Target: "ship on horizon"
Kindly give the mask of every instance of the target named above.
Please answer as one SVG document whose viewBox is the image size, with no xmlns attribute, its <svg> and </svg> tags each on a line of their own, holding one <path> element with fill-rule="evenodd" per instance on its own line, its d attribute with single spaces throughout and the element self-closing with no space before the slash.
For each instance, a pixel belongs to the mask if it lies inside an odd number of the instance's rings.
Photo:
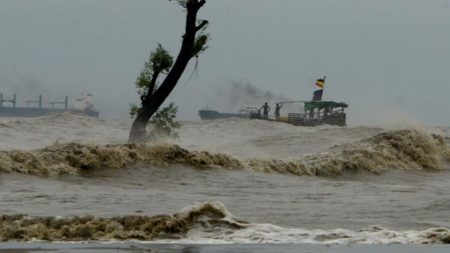
<svg viewBox="0 0 450 253">
<path fill-rule="evenodd" d="M 38 117 L 56 113 L 60 113 L 67 112 L 84 115 L 92 117 L 99 117 L 99 112 L 94 107 L 91 94 L 86 94 L 72 102 L 72 106 L 69 107 L 69 98 L 68 96 L 48 102 L 49 107 L 43 107 L 43 96 L 39 95 L 37 99 L 33 100 L 25 100 L 25 106 L 18 106 L 16 93 L 10 97 L 4 96 L 4 94 L 0 92 L 0 117 Z"/>
</svg>

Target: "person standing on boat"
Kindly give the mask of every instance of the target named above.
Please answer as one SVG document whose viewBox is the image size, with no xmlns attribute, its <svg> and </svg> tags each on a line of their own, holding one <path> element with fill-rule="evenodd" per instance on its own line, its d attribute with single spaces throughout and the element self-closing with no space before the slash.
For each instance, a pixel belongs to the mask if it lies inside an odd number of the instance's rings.
<svg viewBox="0 0 450 253">
<path fill-rule="evenodd" d="M 267 102 L 265 102 L 265 103 L 261 108 L 263 111 L 263 116 L 264 118 L 268 118 L 268 115 L 270 111 L 270 107 L 269 107 Z"/>
<path fill-rule="evenodd" d="M 274 111 L 275 117 L 278 121 L 280 117 L 280 110 L 282 107 L 282 103 L 276 103 L 275 112 Z"/>
</svg>

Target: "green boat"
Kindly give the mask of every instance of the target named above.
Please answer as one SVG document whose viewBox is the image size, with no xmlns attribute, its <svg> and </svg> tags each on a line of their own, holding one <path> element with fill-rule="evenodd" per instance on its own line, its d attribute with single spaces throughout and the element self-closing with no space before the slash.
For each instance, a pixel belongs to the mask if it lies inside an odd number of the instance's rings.
<svg viewBox="0 0 450 253">
<path fill-rule="evenodd" d="M 280 102 L 277 104 L 303 103 L 304 113 L 288 113 L 287 116 L 279 116 L 271 119 L 268 115 L 264 116 L 260 112 L 251 114 L 251 119 L 256 119 L 274 121 L 282 122 L 287 123 L 298 126 L 316 126 L 325 124 L 332 125 L 342 126 L 346 126 L 346 115 L 345 110 L 348 106 L 347 104 L 342 102 L 326 101 L 295 101 L 291 102 L 290 101 L 286 102 Z"/>
</svg>

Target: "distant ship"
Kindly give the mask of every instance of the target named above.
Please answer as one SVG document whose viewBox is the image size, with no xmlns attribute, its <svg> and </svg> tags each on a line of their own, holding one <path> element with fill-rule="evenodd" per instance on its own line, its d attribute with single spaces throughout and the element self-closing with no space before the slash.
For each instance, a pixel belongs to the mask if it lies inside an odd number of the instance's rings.
<svg viewBox="0 0 450 253">
<path fill-rule="evenodd" d="M 69 100 L 67 96 L 62 99 L 48 102 L 50 107 L 43 107 L 42 95 L 39 96 L 37 100 L 29 100 L 25 101 L 26 107 L 21 107 L 17 106 L 17 97 L 15 93 L 12 97 L 7 97 L 2 93 L 0 93 L 0 117 L 35 117 L 44 116 L 49 114 L 67 112 L 89 116 L 94 117 L 99 117 L 99 112 L 95 110 L 92 100 L 92 95 L 90 94 L 83 95 L 83 97 L 76 99 L 73 103 L 72 107 L 69 107 Z"/>
<path fill-rule="evenodd" d="M 254 113 L 258 112 L 259 108 L 260 107 L 251 106 L 247 106 L 239 110 L 239 113 L 230 113 L 218 112 L 220 111 L 205 109 L 197 111 L 199 115 L 202 120 L 222 119 L 225 118 L 240 118 L 249 119 L 251 118 L 251 114 Z"/>
</svg>

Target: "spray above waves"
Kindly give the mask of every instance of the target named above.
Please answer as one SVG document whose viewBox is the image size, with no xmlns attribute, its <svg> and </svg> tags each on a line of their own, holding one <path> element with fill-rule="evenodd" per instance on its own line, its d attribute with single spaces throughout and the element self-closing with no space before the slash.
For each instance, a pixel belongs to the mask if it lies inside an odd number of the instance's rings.
<svg viewBox="0 0 450 253">
<path fill-rule="evenodd" d="M 87 145 L 70 143 L 66 144 L 55 144 L 43 149 L 32 151 L 0 151 L 0 171 L 7 172 L 15 172 L 45 176 L 68 174 L 76 174 L 84 170 L 96 170 L 108 168 L 119 169 L 139 165 L 167 166 L 171 164 L 182 164 L 198 168 L 215 168 L 244 169 L 268 173 L 278 173 L 296 175 L 334 176 L 349 172 L 366 171 L 374 173 L 381 173 L 389 169 L 430 170 L 442 170 L 450 159 L 450 149 L 441 136 L 433 134 L 428 134 L 418 130 L 393 130 L 350 144 L 337 146 L 329 150 L 329 152 L 306 156 L 296 160 L 289 161 L 269 159 L 255 159 L 239 160 L 225 154 L 215 154 L 204 151 L 188 151 L 176 145 L 147 146 L 143 145 Z"/>
<path fill-rule="evenodd" d="M 326 244 L 390 244 L 394 243 L 411 244 L 450 243 L 450 231 L 446 228 L 433 228 L 421 231 L 396 231 L 377 226 L 373 226 L 357 231 L 343 229 L 323 230 L 310 230 L 294 228 L 284 228 L 268 224 L 253 224 L 237 219 L 219 202 L 206 202 L 187 207 L 174 215 L 140 216 L 126 216 L 107 218 L 89 216 L 61 217 L 31 217 L 20 215 L 0 216 L 0 241 L 29 241 L 33 240 L 56 241 L 82 241 L 95 240 L 100 241 L 123 240 L 137 240 L 169 243 L 303 243 Z"/>
<path fill-rule="evenodd" d="M 2 140 L 0 144 L 0 150 L 10 150 L 14 149 L 29 150 L 40 148 L 50 145 L 55 142 L 62 142 L 93 143 L 102 144 L 125 143 L 128 135 L 129 123 L 125 121 L 106 120 L 66 112 L 62 113 L 57 113 L 35 118 L 0 118 L 0 136 Z"/>
</svg>

